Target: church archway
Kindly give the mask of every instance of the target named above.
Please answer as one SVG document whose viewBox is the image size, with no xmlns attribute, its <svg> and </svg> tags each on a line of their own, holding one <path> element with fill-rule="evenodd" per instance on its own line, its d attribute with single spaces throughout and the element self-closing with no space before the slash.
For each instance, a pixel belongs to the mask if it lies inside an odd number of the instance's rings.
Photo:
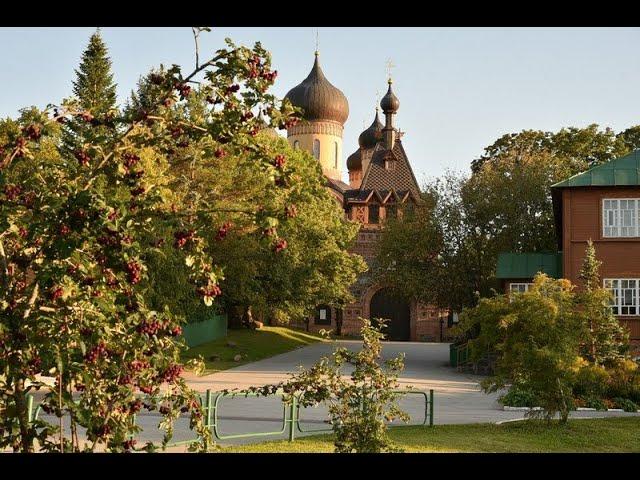
<svg viewBox="0 0 640 480">
<path fill-rule="evenodd" d="M 410 306 L 408 302 L 393 294 L 390 289 L 384 288 L 377 291 L 372 297 L 370 303 L 370 318 L 374 323 L 376 318 L 382 318 L 387 320 L 384 332 L 387 340 L 398 341 L 409 341 L 411 336 L 410 325 Z"/>
</svg>

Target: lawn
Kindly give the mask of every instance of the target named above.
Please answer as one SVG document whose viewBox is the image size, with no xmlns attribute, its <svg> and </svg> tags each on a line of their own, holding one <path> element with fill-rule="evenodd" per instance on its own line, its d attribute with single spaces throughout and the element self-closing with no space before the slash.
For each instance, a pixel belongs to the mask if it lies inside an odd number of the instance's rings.
<svg viewBox="0 0 640 480">
<path fill-rule="evenodd" d="M 237 330 L 228 330 L 228 336 L 191 348 L 182 355 L 182 360 L 185 361 L 202 355 L 206 364 L 206 374 L 224 370 L 290 351 L 323 340 L 321 336 L 301 330 L 284 327 L 264 326 L 258 330 L 241 329 Z M 236 355 L 242 355 L 241 361 L 233 361 Z M 210 358 L 216 354 L 219 358 L 214 360 Z M 228 343 L 232 343 L 237 346 L 229 346 Z"/>
<path fill-rule="evenodd" d="M 391 439 L 407 452 L 492 452 L 496 453 L 521 452 L 640 452 L 640 417 L 570 420 L 566 426 L 554 422 L 549 427 L 541 421 L 510 422 L 500 425 L 491 424 L 439 425 L 432 427 L 417 426 L 395 427 L 389 429 Z M 292 443 L 285 441 L 272 442 L 224 448 L 224 452 L 235 453 L 261 452 L 280 453 L 290 452 L 309 453 L 333 452 L 332 435 L 319 435 L 297 439 Z"/>
</svg>

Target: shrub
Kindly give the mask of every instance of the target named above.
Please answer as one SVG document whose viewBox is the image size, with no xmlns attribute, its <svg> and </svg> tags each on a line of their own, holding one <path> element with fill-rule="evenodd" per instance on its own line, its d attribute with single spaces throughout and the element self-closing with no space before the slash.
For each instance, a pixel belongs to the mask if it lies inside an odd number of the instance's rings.
<svg viewBox="0 0 640 480">
<path fill-rule="evenodd" d="M 525 388 L 514 385 L 510 389 L 508 393 L 500 397 L 499 400 L 503 405 L 515 407 L 535 407 L 541 405 L 538 396 L 532 391 Z"/>
<path fill-rule="evenodd" d="M 598 397 L 588 397 L 584 398 L 584 405 L 588 408 L 594 408 L 597 410 L 602 411 L 607 410 L 608 406 L 608 404 L 602 399 Z"/>
<path fill-rule="evenodd" d="M 573 391 L 575 396 L 587 398 L 592 397 L 603 398 L 607 393 L 607 387 L 610 380 L 610 376 L 608 371 L 604 367 L 590 364 L 580 367 L 576 375 Z"/>
<path fill-rule="evenodd" d="M 640 403 L 640 370 L 637 363 L 631 360 L 623 360 L 618 362 L 612 367 L 608 369 L 610 377 L 607 386 L 607 396 L 613 398 L 627 398 L 637 403 Z"/>
<path fill-rule="evenodd" d="M 614 404 L 615 408 L 620 408 L 627 412 L 637 412 L 640 408 L 636 403 L 631 400 L 617 397 L 613 399 Z"/>
</svg>

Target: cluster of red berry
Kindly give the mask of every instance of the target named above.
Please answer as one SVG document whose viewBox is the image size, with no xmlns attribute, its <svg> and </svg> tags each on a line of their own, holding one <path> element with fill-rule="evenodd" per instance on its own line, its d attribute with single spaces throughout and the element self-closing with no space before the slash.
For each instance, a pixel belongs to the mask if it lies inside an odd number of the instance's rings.
<svg viewBox="0 0 640 480">
<path fill-rule="evenodd" d="M 176 248 L 181 249 L 185 246 L 187 242 L 192 240 L 195 234 L 195 230 L 184 231 L 175 231 L 174 236 L 175 240 L 174 245 Z"/>
<path fill-rule="evenodd" d="M 131 153 L 127 152 L 122 155 L 124 166 L 128 169 L 132 168 L 134 166 L 139 162 L 140 158 L 138 155 Z"/>
<path fill-rule="evenodd" d="M 284 155 L 280 154 L 277 154 L 274 160 L 274 166 L 277 168 L 282 169 L 284 166 L 286 162 L 286 158 Z"/>
<path fill-rule="evenodd" d="M 75 152 L 75 156 L 81 166 L 86 166 L 89 164 L 90 158 L 89 154 L 85 151 L 83 150 L 79 150 Z"/>
<path fill-rule="evenodd" d="M 268 237 L 276 236 L 277 232 L 276 228 L 274 227 L 270 227 L 263 230 L 263 236 Z"/>
<path fill-rule="evenodd" d="M 24 239 L 27 238 L 29 232 L 28 231 L 25 227 L 21 226 L 20 228 L 19 226 L 18 232 L 19 236 Z"/>
<path fill-rule="evenodd" d="M 234 93 L 238 91 L 239 91 L 240 87 L 238 84 L 233 84 L 227 87 L 226 88 L 226 93 Z"/>
<path fill-rule="evenodd" d="M 21 187 L 17 185 L 7 184 L 4 188 L 4 193 L 7 199 L 7 200 L 12 201 L 16 200 L 21 193 L 22 192 L 22 188 Z"/>
<path fill-rule="evenodd" d="M 201 287 L 197 289 L 197 292 L 200 296 L 213 298 L 220 295 L 222 292 L 218 285 L 209 285 L 205 287 Z"/>
<path fill-rule="evenodd" d="M 188 85 L 184 83 L 178 83 L 175 88 L 179 91 L 181 99 L 184 99 L 188 97 L 191 91 L 191 87 Z"/>
<path fill-rule="evenodd" d="M 26 152 L 27 140 L 23 137 L 19 137 L 16 139 L 15 146 L 15 156 L 18 157 L 23 157 Z"/>
<path fill-rule="evenodd" d="M 222 158 L 226 156 L 226 154 L 225 150 L 221 148 L 217 148 L 214 153 L 214 156 L 217 158 Z"/>
<path fill-rule="evenodd" d="M 63 296 L 64 291 L 62 287 L 58 286 L 51 288 L 50 295 L 50 300 L 55 301 Z"/>
<path fill-rule="evenodd" d="M 88 363 L 92 363 L 96 361 L 100 357 L 106 355 L 107 351 L 105 344 L 101 341 L 95 346 L 90 349 L 86 354 L 84 358 Z"/>
<path fill-rule="evenodd" d="M 29 360 L 26 371 L 27 375 L 35 375 L 40 372 L 40 367 L 42 363 L 42 359 L 37 355 L 34 356 L 34 357 Z"/>
<path fill-rule="evenodd" d="M 220 241 L 227 237 L 228 232 L 232 225 L 231 222 L 225 222 L 219 229 L 215 237 L 216 241 Z"/>
<path fill-rule="evenodd" d="M 135 439 L 131 439 L 127 440 L 122 443 L 123 448 L 128 451 L 133 449 L 137 442 Z"/>
<path fill-rule="evenodd" d="M 134 260 L 128 262 L 126 266 L 128 277 L 129 283 L 134 284 L 138 284 L 141 279 L 142 266 Z"/>
<path fill-rule="evenodd" d="M 182 365 L 178 364 L 173 364 L 164 371 L 160 376 L 164 381 L 168 383 L 172 383 L 179 378 L 182 373 L 184 369 Z"/>
<path fill-rule="evenodd" d="M 40 138 L 41 134 L 41 130 L 40 126 L 34 124 L 30 124 L 22 129 L 23 132 L 27 137 L 28 138 L 32 140 L 36 140 Z"/>
<path fill-rule="evenodd" d="M 87 122 L 91 122 L 94 120 L 94 116 L 88 111 L 84 111 L 80 113 L 79 116 L 83 121 Z"/>
<path fill-rule="evenodd" d="M 281 238 L 277 240 L 274 246 L 274 249 L 276 253 L 280 253 L 282 251 L 287 248 L 287 242 L 286 240 Z"/>
<path fill-rule="evenodd" d="M 163 328 L 163 324 L 159 321 L 154 319 L 154 320 L 149 321 L 145 319 L 141 323 L 136 329 L 138 333 L 146 334 L 152 336 L 159 332 Z M 133 362 L 138 362 L 137 360 Z"/>
<path fill-rule="evenodd" d="M 141 186 L 131 190 L 130 192 L 133 197 L 136 197 L 141 195 L 145 193 L 146 192 L 145 187 Z"/>
</svg>

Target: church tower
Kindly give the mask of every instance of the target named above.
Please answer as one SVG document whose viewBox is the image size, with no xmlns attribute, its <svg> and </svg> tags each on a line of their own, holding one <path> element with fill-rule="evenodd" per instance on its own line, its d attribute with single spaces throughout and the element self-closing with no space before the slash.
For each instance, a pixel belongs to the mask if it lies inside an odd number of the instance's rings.
<svg viewBox="0 0 640 480">
<path fill-rule="evenodd" d="M 303 121 L 287 129 L 288 140 L 293 147 L 303 149 L 311 153 L 320 163 L 325 176 L 336 181 L 341 181 L 343 163 L 342 159 L 343 127 L 349 115 L 349 107 L 348 102 L 344 94 L 327 80 L 320 66 L 319 59 L 319 54 L 316 50 L 314 64 L 308 76 L 298 85 L 290 90 L 285 97 L 295 106 L 303 110 Z"/>
</svg>

